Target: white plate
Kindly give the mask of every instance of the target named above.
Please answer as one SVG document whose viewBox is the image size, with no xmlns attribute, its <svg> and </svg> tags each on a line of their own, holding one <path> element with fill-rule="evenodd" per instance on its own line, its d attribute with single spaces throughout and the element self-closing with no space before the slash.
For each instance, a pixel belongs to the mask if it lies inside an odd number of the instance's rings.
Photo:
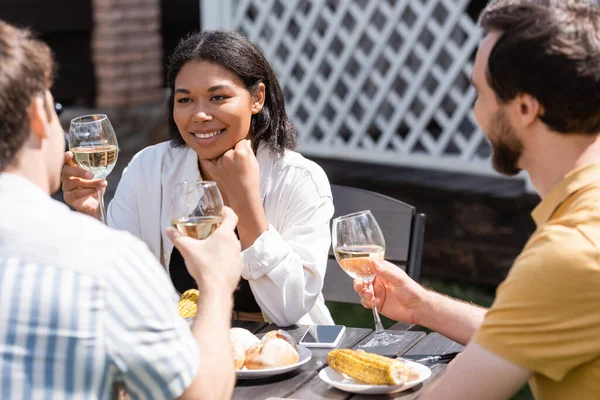
<svg viewBox="0 0 600 400">
<path fill-rule="evenodd" d="M 299 345 L 298 348 L 299 359 L 298 363 L 297 363 L 282 367 L 266 369 L 249 370 L 245 369 L 236 371 L 237 379 L 256 379 L 263 378 L 285 373 L 293 370 L 298 368 L 308 362 L 312 357 L 312 353 L 309 349 L 304 346 Z"/>
<path fill-rule="evenodd" d="M 332 386 L 347 392 L 363 394 L 384 394 L 400 392 L 411 388 L 423 382 L 431 376 L 431 370 L 426 366 L 421 364 L 408 361 L 407 364 L 412 368 L 416 369 L 419 373 L 419 378 L 400 385 L 371 385 L 362 383 L 344 374 L 338 372 L 328 366 L 319 372 L 320 379 Z"/>
</svg>

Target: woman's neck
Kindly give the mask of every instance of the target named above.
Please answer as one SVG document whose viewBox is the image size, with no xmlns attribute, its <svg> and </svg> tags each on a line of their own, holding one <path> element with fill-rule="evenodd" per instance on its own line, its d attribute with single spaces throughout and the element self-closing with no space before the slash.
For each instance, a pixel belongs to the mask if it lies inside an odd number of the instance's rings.
<svg viewBox="0 0 600 400">
<path fill-rule="evenodd" d="M 203 163 L 206 162 L 211 162 L 209 161 L 204 161 L 198 158 L 198 166 L 200 174 L 202 180 L 206 180 L 208 181 L 213 180 L 212 177 L 204 167 Z"/>
</svg>

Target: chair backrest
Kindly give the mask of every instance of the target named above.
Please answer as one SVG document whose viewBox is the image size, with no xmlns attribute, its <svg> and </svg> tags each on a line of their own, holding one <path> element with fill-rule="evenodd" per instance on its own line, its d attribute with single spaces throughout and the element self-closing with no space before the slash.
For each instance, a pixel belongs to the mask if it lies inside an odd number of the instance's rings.
<svg viewBox="0 0 600 400">
<path fill-rule="evenodd" d="M 364 210 L 371 210 L 382 230 L 386 241 L 386 259 L 404 269 L 410 277 L 416 280 L 419 279 L 425 224 L 425 215 L 417 213 L 415 207 L 396 199 L 372 191 L 340 185 L 332 185 L 333 200 L 335 208 L 334 217 Z M 330 248 L 328 264 L 323 288 L 324 300 L 348 303 L 360 303 L 359 296 L 354 292 L 352 280 L 338 265 L 331 248 Z"/>
</svg>

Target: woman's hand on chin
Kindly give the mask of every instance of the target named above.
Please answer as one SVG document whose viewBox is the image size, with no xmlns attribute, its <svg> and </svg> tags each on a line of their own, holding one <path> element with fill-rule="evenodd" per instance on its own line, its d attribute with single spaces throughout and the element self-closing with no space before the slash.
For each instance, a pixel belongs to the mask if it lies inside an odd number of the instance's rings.
<svg viewBox="0 0 600 400">
<path fill-rule="evenodd" d="M 203 160 L 202 165 L 207 172 L 217 184 L 221 192 L 223 192 L 235 210 L 234 203 L 247 200 L 259 195 L 260 183 L 260 172 L 258 162 L 252 148 L 251 141 L 247 139 L 243 139 L 236 144 L 233 148 L 227 151 L 220 157 L 214 160 Z"/>
<path fill-rule="evenodd" d="M 250 140 L 245 139 L 238 142 L 233 149 L 227 151 L 218 160 L 203 162 L 203 166 L 207 172 L 217 184 L 227 201 L 229 206 L 239 215 L 239 221 L 237 227 L 243 250 L 250 247 L 261 234 L 268 230 L 268 223 L 260 195 L 260 171 L 258 163 L 252 148 Z"/>
</svg>

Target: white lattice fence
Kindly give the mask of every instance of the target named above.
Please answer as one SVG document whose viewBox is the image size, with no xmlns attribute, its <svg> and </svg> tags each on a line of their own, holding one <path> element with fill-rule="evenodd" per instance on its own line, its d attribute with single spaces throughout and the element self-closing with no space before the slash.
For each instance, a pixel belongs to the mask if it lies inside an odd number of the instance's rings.
<svg viewBox="0 0 600 400">
<path fill-rule="evenodd" d="M 239 30 L 260 46 L 271 63 L 284 89 L 288 111 L 299 133 L 301 152 L 318 156 L 356 159 L 379 163 L 412 166 L 487 174 L 492 172 L 488 159 L 490 152 L 489 145 L 473 119 L 470 109 L 476 95 L 469 82 L 472 66 L 471 59 L 480 39 L 480 30 L 466 12 L 468 0 L 253 0 L 206 0 L 202 6 L 203 28 L 208 29 L 221 27 Z"/>
</svg>

